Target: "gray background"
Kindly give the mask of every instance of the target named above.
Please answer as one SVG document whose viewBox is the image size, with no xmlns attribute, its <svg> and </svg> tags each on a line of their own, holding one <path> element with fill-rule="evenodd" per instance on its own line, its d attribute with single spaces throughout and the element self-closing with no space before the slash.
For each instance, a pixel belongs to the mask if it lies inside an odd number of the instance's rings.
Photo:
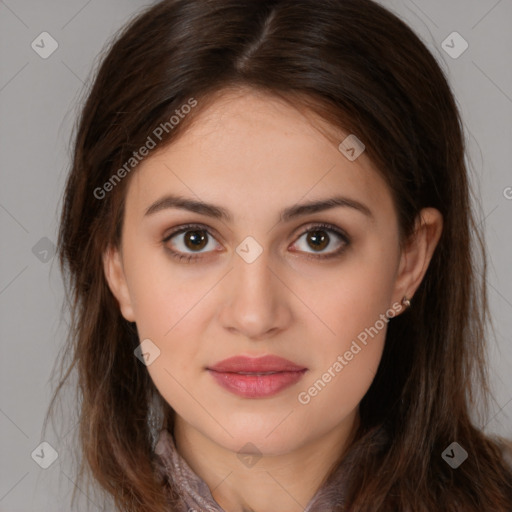
<svg viewBox="0 0 512 512">
<path fill-rule="evenodd" d="M 51 375 L 55 359 L 65 339 L 66 320 L 62 318 L 63 285 L 53 253 L 62 191 L 69 162 L 69 138 L 80 104 L 83 85 L 89 79 L 98 54 L 112 34 L 147 3 L 135 0 L 45 0 L 0 0 L 0 153 L 1 171 L 0 204 L 0 328 L 2 347 L 0 383 L 0 512 L 70 510 L 69 499 L 75 484 L 68 451 L 74 434 L 73 424 L 62 426 L 65 435 L 58 436 L 50 429 L 42 439 L 42 424 L 53 386 Z M 382 3 L 397 13 L 416 30 L 434 53 L 447 73 L 461 109 L 467 134 L 475 193 L 482 199 L 476 213 L 485 229 L 490 259 L 488 283 L 495 334 L 489 343 L 490 375 L 495 395 L 489 418 L 481 425 L 486 431 L 512 437 L 512 274 L 511 270 L 512 158 L 512 0 L 395 0 Z M 47 469 L 43 469 L 30 457 L 42 441 L 48 441 L 58 452 L 58 459 Z M 31 47 L 32 42 L 40 43 L 42 32 L 48 32 L 58 43 L 58 49 L 45 60 Z M 84 502 L 76 510 L 85 510 L 86 504 L 98 511 L 96 498 L 78 491 Z M 460 52 L 462 41 L 449 35 L 457 31 L 469 44 L 468 49 L 455 59 L 446 53 Z"/>
</svg>

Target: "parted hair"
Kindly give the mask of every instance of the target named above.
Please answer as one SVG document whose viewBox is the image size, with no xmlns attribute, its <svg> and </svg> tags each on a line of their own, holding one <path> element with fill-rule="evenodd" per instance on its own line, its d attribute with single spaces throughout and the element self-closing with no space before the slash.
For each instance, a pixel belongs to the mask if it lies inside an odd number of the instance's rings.
<svg viewBox="0 0 512 512">
<path fill-rule="evenodd" d="M 389 321 L 383 356 L 374 381 L 360 403 L 361 425 L 341 464 L 347 465 L 346 502 L 336 509 L 354 512 L 510 511 L 512 500 L 512 471 L 504 459 L 499 437 L 486 434 L 475 424 L 475 410 L 485 417 L 490 396 L 485 349 L 489 316 L 485 282 L 486 260 L 482 235 L 476 222 L 465 156 L 465 137 L 458 109 L 443 69 L 419 37 L 398 17 L 372 0 L 163 0 L 139 13 L 109 42 L 91 82 L 73 134 L 73 153 L 63 198 L 58 245 L 61 270 L 65 278 L 70 326 L 49 415 L 66 380 L 76 375 L 79 410 L 78 438 L 83 457 L 78 478 L 91 474 L 93 483 L 123 511 L 175 511 L 166 493 L 175 491 L 154 472 L 154 417 L 163 417 L 162 427 L 172 430 L 173 411 L 158 393 L 144 365 L 133 354 L 139 343 L 135 325 L 125 320 L 103 274 L 102 255 L 109 245 L 120 245 L 126 188 L 137 167 L 99 199 L 96 193 L 162 123 L 193 98 L 198 104 L 174 127 L 161 133 L 160 148 L 170 143 L 193 124 L 218 93 L 231 87 L 245 86 L 277 96 L 297 108 L 313 112 L 333 126 L 355 135 L 366 145 L 366 153 L 387 182 L 397 213 L 402 244 L 412 235 L 420 209 L 433 206 L 443 214 L 443 232 L 428 269 L 407 311 Z M 455 470 L 442 459 L 442 452 L 455 440 L 469 453 L 466 461 Z"/>
</svg>

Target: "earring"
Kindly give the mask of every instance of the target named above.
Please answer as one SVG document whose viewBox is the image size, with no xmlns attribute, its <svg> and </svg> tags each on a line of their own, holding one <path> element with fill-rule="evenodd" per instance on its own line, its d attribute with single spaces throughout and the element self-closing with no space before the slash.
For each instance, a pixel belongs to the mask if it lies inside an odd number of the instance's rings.
<svg viewBox="0 0 512 512">
<path fill-rule="evenodd" d="M 405 295 L 402 300 L 402 305 L 406 307 L 410 307 L 411 305 L 411 301 Z"/>
</svg>

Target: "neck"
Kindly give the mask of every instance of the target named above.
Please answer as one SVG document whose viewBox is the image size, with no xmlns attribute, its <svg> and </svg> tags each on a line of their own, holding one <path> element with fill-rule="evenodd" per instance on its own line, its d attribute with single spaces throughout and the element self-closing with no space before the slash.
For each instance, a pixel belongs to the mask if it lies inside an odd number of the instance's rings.
<svg viewBox="0 0 512 512">
<path fill-rule="evenodd" d="M 179 417 L 175 417 L 174 435 L 177 451 L 186 461 L 194 472 L 206 482 L 216 502 L 227 512 L 268 512 L 268 510 L 285 510 L 291 512 L 303 512 L 332 469 L 343 455 L 350 444 L 359 424 L 359 418 L 357 409 L 340 425 L 323 435 L 301 445 L 286 454 L 267 456 L 263 454 L 256 464 L 246 466 L 240 462 L 239 454 L 224 447 L 204 435 Z"/>
</svg>

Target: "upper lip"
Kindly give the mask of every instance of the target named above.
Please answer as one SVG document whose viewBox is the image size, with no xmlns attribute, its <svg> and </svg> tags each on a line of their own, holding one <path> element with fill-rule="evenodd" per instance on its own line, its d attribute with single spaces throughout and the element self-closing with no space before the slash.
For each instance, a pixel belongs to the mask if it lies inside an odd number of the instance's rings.
<svg viewBox="0 0 512 512">
<path fill-rule="evenodd" d="M 236 356 L 221 361 L 212 366 L 208 366 L 207 369 L 219 372 L 226 372 L 237 373 L 241 372 L 250 373 L 273 372 L 300 371 L 307 368 L 296 364 L 286 359 L 273 355 L 268 355 L 260 357 Z"/>
</svg>

